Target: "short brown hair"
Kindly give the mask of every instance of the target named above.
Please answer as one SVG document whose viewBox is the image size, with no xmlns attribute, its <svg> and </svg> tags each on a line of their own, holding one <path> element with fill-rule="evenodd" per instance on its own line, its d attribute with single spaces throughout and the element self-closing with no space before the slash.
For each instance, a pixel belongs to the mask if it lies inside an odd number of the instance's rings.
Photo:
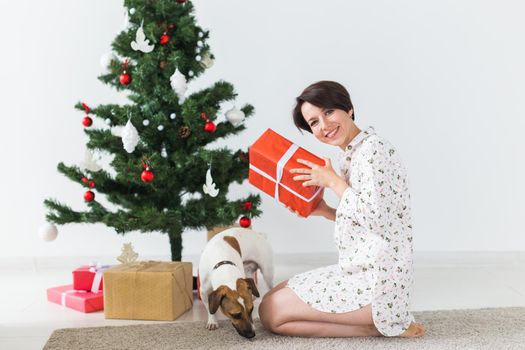
<svg viewBox="0 0 525 350">
<path fill-rule="evenodd" d="M 320 108 L 334 108 L 343 110 L 347 112 L 354 108 L 348 92 L 345 87 L 338 83 L 333 81 L 319 81 L 305 88 L 301 95 L 296 98 L 296 105 L 293 110 L 293 120 L 297 128 L 313 133 L 305 119 L 301 111 L 302 103 L 307 102 Z M 352 120 L 355 120 L 355 110 L 352 114 Z"/>
</svg>

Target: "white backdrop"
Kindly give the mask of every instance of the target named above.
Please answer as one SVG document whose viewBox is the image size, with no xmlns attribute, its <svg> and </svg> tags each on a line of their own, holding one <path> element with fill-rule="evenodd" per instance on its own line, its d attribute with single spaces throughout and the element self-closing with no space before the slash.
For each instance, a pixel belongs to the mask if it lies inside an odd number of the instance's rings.
<svg viewBox="0 0 525 350">
<path fill-rule="evenodd" d="M 317 154 L 337 158 L 338 150 L 318 143 L 308 134 L 301 135 L 294 127 L 289 114 L 295 98 L 306 85 L 321 79 L 341 81 L 351 92 L 359 127 L 374 126 L 377 132 L 397 146 L 407 166 L 411 182 L 416 251 L 488 251 L 525 250 L 524 199 L 525 97 L 525 24 L 522 20 L 525 4 L 517 0 L 484 1 L 478 0 L 420 2 L 415 0 L 395 1 L 289 1 L 195 0 L 197 23 L 211 32 L 210 44 L 216 57 L 215 65 L 189 87 L 193 92 L 222 78 L 233 83 L 239 95 L 237 104 L 251 103 L 257 108 L 243 135 L 227 141 L 245 147 L 269 126 Z M 3 47 L 0 55 L 1 107 L 0 147 L 2 156 L 0 211 L 1 219 L 0 256 L 118 255 L 123 241 L 131 241 L 142 255 L 169 254 L 166 235 L 132 233 L 122 237 L 102 225 L 63 225 L 56 241 L 47 244 L 38 238 L 37 229 L 44 221 L 43 198 L 54 197 L 78 209 L 84 208 L 82 188 L 56 172 L 56 163 L 74 164 L 82 161 L 85 141 L 80 122 L 84 115 L 72 107 L 79 99 L 93 105 L 101 103 L 124 103 L 124 97 L 96 80 L 102 70 L 98 61 L 124 24 L 124 12 L 120 1 L 0 1 Z M 299 219 L 263 194 L 263 217 L 254 220 L 254 229 L 268 233 L 276 253 L 333 252 L 332 223 L 320 218 Z M 184 233 L 184 254 L 198 254 L 205 242 L 205 231 Z M 248 183 L 230 188 L 232 197 L 254 190 Z M 337 205 L 336 196 L 329 194 L 328 203 Z"/>
</svg>

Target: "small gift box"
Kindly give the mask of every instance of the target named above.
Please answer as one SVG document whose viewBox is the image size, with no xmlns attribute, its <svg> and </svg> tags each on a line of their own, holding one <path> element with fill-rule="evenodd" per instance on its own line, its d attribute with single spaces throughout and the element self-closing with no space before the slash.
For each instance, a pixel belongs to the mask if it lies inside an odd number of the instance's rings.
<svg viewBox="0 0 525 350">
<path fill-rule="evenodd" d="M 174 320 L 192 307 L 193 303 L 193 286 L 192 263 L 188 262 L 171 262 L 146 261 L 142 262 L 135 262 L 118 265 L 109 269 L 104 272 L 104 281 L 105 317 L 113 319 L 160 320 Z"/>
<path fill-rule="evenodd" d="M 103 290 L 103 272 L 112 266 L 107 265 L 103 266 L 99 264 L 92 264 L 88 266 L 82 266 L 78 268 L 73 271 L 73 289 L 77 290 L 81 290 L 90 291 L 95 293 Z"/>
<path fill-rule="evenodd" d="M 73 289 L 73 285 L 65 285 L 47 289 L 47 297 L 48 301 L 82 312 L 87 313 L 103 310 L 104 306 L 103 293 L 102 291 L 95 293 L 85 291 L 81 291 Z"/>
<path fill-rule="evenodd" d="M 297 162 L 297 159 L 302 159 L 310 161 L 321 166 L 325 165 L 324 160 L 303 149 L 270 129 L 267 129 L 255 142 L 250 148 L 249 153 L 249 182 L 256 187 L 273 197 L 277 200 L 297 211 L 302 216 L 307 217 L 323 198 L 324 187 L 314 186 L 302 186 L 302 181 L 293 180 L 293 177 L 299 174 L 289 173 L 291 169 L 308 167 L 303 164 Z"/>
</svg>

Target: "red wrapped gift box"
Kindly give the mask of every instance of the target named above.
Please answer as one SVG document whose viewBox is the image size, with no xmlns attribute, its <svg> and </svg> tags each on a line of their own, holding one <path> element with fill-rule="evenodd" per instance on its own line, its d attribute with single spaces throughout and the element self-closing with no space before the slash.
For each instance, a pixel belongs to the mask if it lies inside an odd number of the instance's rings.
<svg viewBox="0 0 525 350">
<path fill-rule="evenodd" d="M 94 293 L 90 292 L 73 290 L 73 285 L 65 285 L 47 289 L 47 297 L 48 301 L 62 305 L 75 310 L 87 313 L 103 310 L 104 306 L 103 301 L 103 292 Z"/>
<path fill-rule="evenodd" d="M 301 216 L 307 217 L 323 198 L 324 188 L 316 186 L 302 186 L 303 181 L 297 181 L 292 179 L 299 174 L 289 173 L 292 168 L 307 168 L 307 166 L 297 162 L 297 159 L 302 159 L 310 161 L 321 166 L 325 165 L 324 160 L 318 157 L 293 143 L 270 129 L 267 129 L 255 142 L 250 148 L 249 153 L 250 168 L 249 169 L 249 182 L 255 186 L 284 204 L 299 212 Z"/>
<path fill-rule="evenodd" d="M 73 271 L 73 289 L 78 290 L 82 290 L 96 292 L 103 290 L 103 272 L 111 266 L 100 266 L 82 266 Z"/>
</svg>

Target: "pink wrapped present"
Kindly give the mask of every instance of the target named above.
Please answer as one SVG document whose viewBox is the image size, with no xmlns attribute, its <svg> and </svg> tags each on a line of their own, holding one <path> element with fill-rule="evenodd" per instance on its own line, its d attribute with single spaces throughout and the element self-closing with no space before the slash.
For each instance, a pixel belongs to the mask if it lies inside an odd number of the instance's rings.
<svg viewBox="0 0 525 350">
<path fill-rule="evenodd" d="M 51 302 L 82 312 L 87 313 L 98 311 L 104 309 L 103 299 L 103 293 L 102 291 L 95 293 L 84 291 L 74 290 L 72 285 L 65 285 L 47 289 L 47 299 Z"/>
</svg>

